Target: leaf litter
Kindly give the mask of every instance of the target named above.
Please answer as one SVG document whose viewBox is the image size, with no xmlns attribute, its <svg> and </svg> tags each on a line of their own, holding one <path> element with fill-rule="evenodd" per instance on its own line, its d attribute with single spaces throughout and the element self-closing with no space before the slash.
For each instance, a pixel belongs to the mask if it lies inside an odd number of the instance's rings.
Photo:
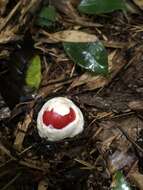
<svg viewBox="0 0 143 190">
<path fill-rule="evenodd" d="M 80 190 L 107 189 L 142 189 L 142 171 L 143 145 L 142 141 L 143 129 L 143 115 L 142 111 L 143 93 L 142 38 L 142 29 L 143 21 L 140 12 L 142 5 L 141 1 L 134 0 L 130 3 L 140 11 L 135 14 L 128 12 L 126 17 L 125 13 L 116 9 L 107 14 L 101 10 L 104 14 L 94 15 L 93 16 L 79 12 L 78 8 L 80 1 L 69 0 L 56 1 L 38 1 L 32 0 L 12 1 L 0 1 L 0 61 L 0 92 L 1 96 L 0 101 L 0 189 L 21 189 L 34 190 L 49 189 L 53 190 L 76 189 Z M 70 98 L 79 105 L 84 114 L 85 120 L 85 131 L 80 135 L 71 139 L 66 139 L 60 142 L 53 143 L 44 140 L 39 137 L 36 129 L 36 119 L 38 111 L 46 100 L 56 96 L 65 96 Z M 108 76 L 103 76 L 88 72 L 66 55 L 62 43 L 94 43 L 100 40 L 105 47 L 108 54 Z M 41 66 L 37 67 L 38 79 L 30 77 L 30 84 L 38 89 L 28 89 L 25 81 L 30 61 L 34 55 L 39 55 L 41 59 Z M 53 12 L 41 14 L 41 10 L 49 6 L 55 6 L 49 11 L 56 11 L 56 21 L 54 15 L 52 19 L 53 24 L 49 27 L 49 14 L 53 15 Z M 19 76 L 23 77 L 20 85 L 18 85 L 17 80 Z M 36 22 L 37 18 L 40 18 L 41 25 L 37 26 Z M 17 51 L 18 53 L 18 59 L 15 57 Z"/>
</svg>

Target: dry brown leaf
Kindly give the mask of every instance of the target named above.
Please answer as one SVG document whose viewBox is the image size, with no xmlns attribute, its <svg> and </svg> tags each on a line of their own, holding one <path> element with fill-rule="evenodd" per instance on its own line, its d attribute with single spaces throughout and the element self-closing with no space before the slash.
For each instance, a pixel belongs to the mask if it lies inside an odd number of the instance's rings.
<svg viewBox="0 0 143 190">
<path fill-rule="evenodd" d="M 142 130 L 142 121 L 140 120 L 137 119 L 139 118 L 132 116 L 134 117 L 128 118 L 122 118 L 122 121 L 120 118 L 120 122 L 118 119 L 116 122 L 111 121 L 107 121 L 101 122 L 100 126 L 102 129 L 98 135 L 94 134 L 93 134 L 92 138 L 97 140 L 97 139 L 101 141 L 99 142 L 102 142 L 101 147 L 104 147 L 100 149 L 108 149 L 107 144 L 106 142 L 110 142 L 108 141 L 113 137 L 115 137 L 115 139 L 112 144 L 112 141 L 110 141 L 112 145 L 111 147 L 113 147 L 122 152 L 127 152 L 131 147 L 134 140 L 134 142 L 136 141 L 138 137 L 138 133 Z M 130 139 L 130 141 L 124 136 L 122 131 L 126 133 Z M 122 130 L 119 130 L 119 126 Z M 141 122 L 140 125 L 137 123 Z M 120 127 L 121 126 L 123 127 Z"/>
<path fill-rule="evenodd" d="M 68 89 L 68 91 L 71 90 L 71 89 L 76 87 L 79 86 L 86 84 L 90 90 L 92 89 L 96 89 L 104 86 L 108 83 L 108 79 L 104 78 L 106 77 L 100 76 L 94 76 L 90 73 L 84 73 L 83 75 L 78 78 L 75 79 L 72 83 Z"/>
<path fill-rule="evenodd" d="M 39 92 L 39 96 L 41 97 L 45 97 L 49 95 L 51 92 L 54 93 L 58 91 L 63 88 L 63 86 L 66 84 L 68 84 L 72 81 L 70 80 L 66 80 L 68 81 L 58 82 L 54 84 L 48 85 L 44 87 L 40 88 Z"/>
<path fill-rule="evenodd" d="M 47 180 L 41 180 L 38 185 L 38 190 L 47 190 L 48 188 L 48 184 Z"/>
<path fill-rule="evenodd" d="M 70 1 L 64 0 L 60 0 L 60 4 L 57 0 L 52 0 L 51 3 L 51 4 L 55 6 L 55 8 L 59 10 L 60 12 L 67 13 L 69 16 L 69 6 L 68 8 L 69 3 L 75 6 L 77 6 L 79 4 L 80 0 L 68 0 Z"/>
<path fill-rule="evenodd" d="M 143 101 L 141 100 L 137 100 L 135 101 L 129 102 L 129 104 L 128 105 L 130 109 L 137 111 L 143 111 Z"/>
<path fill-rule="evenodd" d="M 0 32 L 0 44 L 4 44 L 10 41 L 12 41 L 20 39 L 20 36 L 16 35 L 17 30 L 18 32 L 19 27 L 17 25 L 14 27 L 10 25 L 8 25 L 5 29 Z"/>
<path fill-rule="evenodd" d="M 143 190 L 143 175 L 137 172 L 133 173 L 131 173 L 129 177 L 130 177 L 131 181 L 133 181 L 137 187 L 141 190 Z"/>
<path fill-rule="evenodd" d="M 139 8 L 143 10 L 143 0 L 133 0 L 133 1 Z"/>
<path fill-rule="evenodd" d="M 93 42 L 97 41 L 97 37 L 94 35 L 86 33 L 81 31 L 71 30 L 66 30 L 62 31 L 51 34 L 44 31 L 41 32 L 48 37 L 48 38 L 54 42 Z"/>
<path fill-rule="evenodd" d="M 8 0 L 0 0 L 0 15 L 1 15 L 5 12 L 6 6 L 8 2 Z"/>
<path fill-rule="evenodd" d="M 137 117 L 134 117 L 130 118 L 122 118 L 122 120 L 112 121 L 104 121 L 100 123 L 100 126 L 97 131 L 93 131 L 91 139 L 92 139 L 92 143 L 97 142 L 99 142 L 97 144 L 98 150 L 100 150 L 104 157 L 105 155 L 107 159 L 108 168 L 110 172 L 110 173 L 114 173 L 117 170 L 124 169 L 129 171 L 135 163 L 136 163 L 137 159 L 133 152 L 131 150 L 132 144 L 137 140 L 138 136 L 138 130 L 141 131 L 142 129 L 142 125 L 137 129 L 138 122 L 138 118 Z M 121 128 L 124 130 L 124 134 L 121 130 L 119 130 L 118 126 L 123 126 L 119 128 Z M 128 136 L 128 139 L 126 135 L 125 134 L 124 136 L 125 132 Z"/>
</svg>

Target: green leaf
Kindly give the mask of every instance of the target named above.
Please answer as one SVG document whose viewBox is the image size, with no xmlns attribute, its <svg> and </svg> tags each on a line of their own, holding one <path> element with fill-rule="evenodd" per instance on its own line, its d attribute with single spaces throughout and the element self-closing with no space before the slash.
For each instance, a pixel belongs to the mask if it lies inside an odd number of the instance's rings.
<svg viewBox="0 0 143 190">
<path fill-rule="evenodd" d="M 55 8 L 53 6 L 49 6 L 47 7 L 43 7 L 39 14 L 36 22 L 39 26 L 44 27 L 44 26 L 48 27 L 52 25 L 53 25 L 53 24 L 56 20 L 57 15 L 56 12 Z"/>
<path fill-rule="evenodd" d="M 96 14 L 107 13 L 112 12 L 116 10 L 125 10 L 126 8 L 126 6 L 124 0 L 82 0 L 79 5 L 78 8 L 80 12 L 88 14 Z"/>
<path fill-rule="evenodd" d="M 122 172 L 118 171 L 117 171 L 114 176 L 113 182 L 113 186 L 115 186 L 111 189 L 114 190 L 131 190 L 131 189 L 126 180 L 125 179 L 125 178 Z"/>
<path fill-rule="evenodd" d="M 30 59 L 30 64 L 27 70 L 26 75 L 26 83 L 29 87 L 38 89 L 39 86 L 41 81 L 41 61 L 39 55 L 37 55 L 33 57 L 31 61 Z"/>
<path fill-rule="evenodd" d="M 101 42 L 97 41 L 98 42 L 84 43 L 79 43 L 69 42 L 63 43 L 64 49 L 68 56 L 77 64 L 83 68 L 91 72 L 98 74 L 106 75 L 108 72 L 108 58 L 106 50 Z"/>
</svg>

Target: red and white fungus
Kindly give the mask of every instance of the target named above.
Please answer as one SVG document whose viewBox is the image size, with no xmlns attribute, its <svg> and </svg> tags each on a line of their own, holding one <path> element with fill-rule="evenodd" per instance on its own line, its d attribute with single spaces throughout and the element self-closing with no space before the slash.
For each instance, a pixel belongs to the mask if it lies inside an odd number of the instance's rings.
<svg viewBox="0 0 143 190">
<path fill-rule="evenodd" d="M 75 136 L 82 132 L 83 130 L 84 124 L 84 120 L 83 115 L 80 109 L 70 100 L 64 97 L 56 97 L 49 100 L 45 103 L 41 109 L 38 114 L 37 120 L 37 124 L 38 132 L 41 138 L 45 138 L 50 141 L 58 141 L 66 138 L 70 138 Z"/>
</svg>

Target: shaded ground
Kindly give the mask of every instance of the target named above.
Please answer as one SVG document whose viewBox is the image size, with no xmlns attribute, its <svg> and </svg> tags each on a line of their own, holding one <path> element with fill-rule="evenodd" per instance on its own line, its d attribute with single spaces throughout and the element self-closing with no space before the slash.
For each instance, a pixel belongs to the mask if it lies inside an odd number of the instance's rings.
<svg viewBox="0 0 143 190">
<path fill-rule="evenodd" d="M 103 42 L 108 49 L 109 57 L 109 63 L 112 69 L 111 76 L 104 78 L 100 76 L 90 76 L 78 67 L 76 67 L 65 55 L 61 44 L 51 43 L 47 36 L 41 34 L 41 29 L 33 24 L 37 13 L 41 5 L 41 1 L 31 4 L 32 9 L 28 9 L 28 3 L 23 0 L 23 8 L 20 4 L 15 14 L 20 17 L 12 17 L 6 26 L 1 27 L 0 41 L 0 112 L 0 189 L 28 190 L 35 189 L 42 190 L 42 184 L 48 185 L 48 188 L 43 189 L 56 190 L 74 189 L 77 190 L 111 189 L 112 176 L 116 170 L 122 170 L 130 183 L 133 189 L 142 189 L 140 183 L 142 180 L 143 165 L 142 163 L 143 155 L 143 66 L 142 25 L 143 21 L 141 14 L 129 14 L 127 16 L 120 12 L 116 12 L 102 17 L 93 18 L 87 17 L 83 17 L 77 21 L 72 17 L 68 17 L 66 13 L 58 7 L 59 15 L 56 27 L 57 31 L 81 26 L 84 30 L 97 35 Z M 85 129 L 83 133 L 72 139 L 68 139 L 57 143 L 53 143 L 42 140 L 38 135 L 36 127 L 36 119 L 38 111 L 44 102 L 49 98 L 56 96 L 66 96 L 72 99 L 80 107 L 84 114 L 85 118 Z M 42 61 L 42 83 L 38 92 L 32 92 L 25 87 L 24 78 L 25 72 L 29 58 L 36 53 L 40 54 Z M 13 3 L 9 2 L 9 7 L 8 12 L 14 7 Z M 94 26 L 96 20 L 96 24 L 102 24 L 102 28 Z M 92 26 L 87 26 L 87 21 L 90 21 Z M 19 28 L 13 32 L 14 26 Z M 24 15 L 20 10 L 27 11 Z M 1 18 L 6 19 L 6 14 Z M 2 23 L 7 23 L 4 19 Z M 8 29 L 10 34 L 6 33 Z"/>
</svg>

